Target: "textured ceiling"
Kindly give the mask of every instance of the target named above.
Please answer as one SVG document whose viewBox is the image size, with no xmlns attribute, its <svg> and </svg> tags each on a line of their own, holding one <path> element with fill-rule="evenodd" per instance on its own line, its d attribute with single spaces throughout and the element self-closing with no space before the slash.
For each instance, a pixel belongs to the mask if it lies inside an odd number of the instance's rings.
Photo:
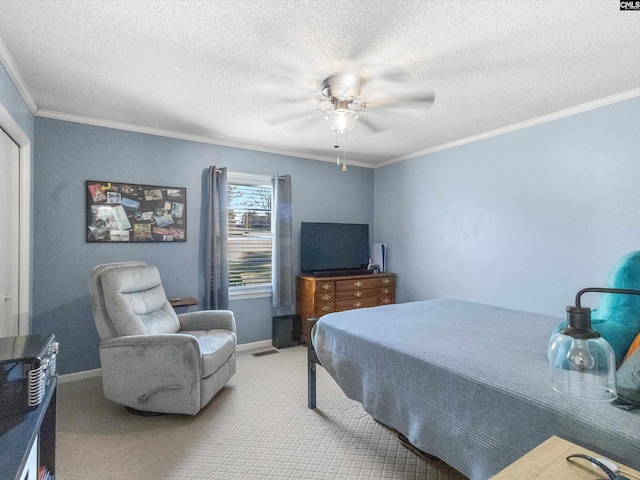
<svg viewBox="0 0 640 480">
<path fill-rule="evenodd" d="M 332 72 L 357 71 L 367 82 L 360 93 L 363 100 L 377 100 L 426 91 L 435 92 L 435 102 L 429 110 L 412 108 L 366 109 L 359 115 L 383 131 L 374 133 L 361 122 L 346 137 L 347 163 L 375 166 L 611 96 L 640 96 L 640 13 L 620 11 L 617 0 L 422 1 L 244 0 L 182 1 L 142 0 L 1 0 L 0 9 L 1 59 L 39 115 L 124 125 L 211 142 L 327 160 L 335 159 L 335 136 L 319 110 L 319 80 Z"/>
</svg>

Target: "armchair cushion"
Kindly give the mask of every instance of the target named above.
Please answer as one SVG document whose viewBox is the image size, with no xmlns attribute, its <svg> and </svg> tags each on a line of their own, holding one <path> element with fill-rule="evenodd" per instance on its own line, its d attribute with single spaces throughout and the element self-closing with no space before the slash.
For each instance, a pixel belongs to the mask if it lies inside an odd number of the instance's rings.
<svg viewBox="0 0 640 480">
<path fill-rule="evenodd" d="M 115 268 L 119 268 L 127 266 L 134 266 L 145 265 L 145 262 L 135 261 L 124 262 L 99 265 L 92 269 L 90 276 L 90 293 L 92 308 L 94 314 L 96 326 L 101 340 L 103 340 L 114 337 L 118 335 L 112 321 L 106 313 L 106 308 L 104 294 L 102 287 L 101 276 L 105 271 Z"/>
<path fill-rule="evenodd" d="M 208 331 L 182 331 L 179 333 L 193 335 L 197 339 L 202 359 L 202 370 L 201 377 L 205 378 L 217 371 L 234 353 L 236 349 L 236 338 L 234 333 L 228 330 L 212 330 Z"/>
<path fill-rule="evenodd" d="M 180 327 L 180 323 L 174 311 L 169 304 L 156 267 L 145 265 L 116 268 L 105 271 L 101 276 L 105 302 L 106 310 L 119 336 L 153 334 L 176 333 Z"/>
</svg>

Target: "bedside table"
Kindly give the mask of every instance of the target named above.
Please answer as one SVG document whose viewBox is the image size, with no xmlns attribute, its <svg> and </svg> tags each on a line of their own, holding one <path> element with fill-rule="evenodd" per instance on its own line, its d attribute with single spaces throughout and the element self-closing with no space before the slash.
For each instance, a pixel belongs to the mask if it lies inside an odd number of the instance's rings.
<svg viewBox="0 0 640 480">
<path fill-rule="evenodd" d="M 588 455 L 595 458 L 606 458 L 601 455 L 588 450 L 558 437 L 553 436 L 491 478 L 491 480 L 526 480 L 541 479 L 576 480 L 589 480 L 607 478 L 607 474 L 587 460 L 578 458 L 570 460 L 565 460 L 569 455 L 578 453 Z M 632 480 L 640 479 L 640 472 L 624 466 L 619 462 L 614 462 L 620 469 L 618 473 Z"/>
</svg>

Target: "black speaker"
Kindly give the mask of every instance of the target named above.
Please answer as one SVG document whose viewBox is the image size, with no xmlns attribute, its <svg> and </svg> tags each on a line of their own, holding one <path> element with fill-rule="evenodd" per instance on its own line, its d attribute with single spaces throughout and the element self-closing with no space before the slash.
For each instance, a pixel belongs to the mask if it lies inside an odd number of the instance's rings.
<svg viewBox="0 0 640 480">
<path fill-rule="evenodd" d="M 295 315 L 286 315 L 273 317 L 272 343 L 275 348 L 279 349 L 299 345 L 301 344 L 301 320 L 299 316 Z"/>
</svg>

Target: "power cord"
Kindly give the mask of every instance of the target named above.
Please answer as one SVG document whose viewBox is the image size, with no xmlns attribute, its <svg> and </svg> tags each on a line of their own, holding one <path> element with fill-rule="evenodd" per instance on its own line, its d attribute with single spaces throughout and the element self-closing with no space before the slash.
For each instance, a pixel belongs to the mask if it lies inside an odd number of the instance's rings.
<svg viewBox="0 0 640 480">
<path fill-rule="evenodd" d="M 587 460 L 596 465 L 604 471 L 608 476 L 610 480 L 631 480 L 626 477 L 615 473 L 608 467 L 600 461 L 592 457 L 582 454 L 573 454 L 569 456 L 568 455 L 567 460 L 569 460 L 572 458 L 582 458 Z"/>
</svg>

